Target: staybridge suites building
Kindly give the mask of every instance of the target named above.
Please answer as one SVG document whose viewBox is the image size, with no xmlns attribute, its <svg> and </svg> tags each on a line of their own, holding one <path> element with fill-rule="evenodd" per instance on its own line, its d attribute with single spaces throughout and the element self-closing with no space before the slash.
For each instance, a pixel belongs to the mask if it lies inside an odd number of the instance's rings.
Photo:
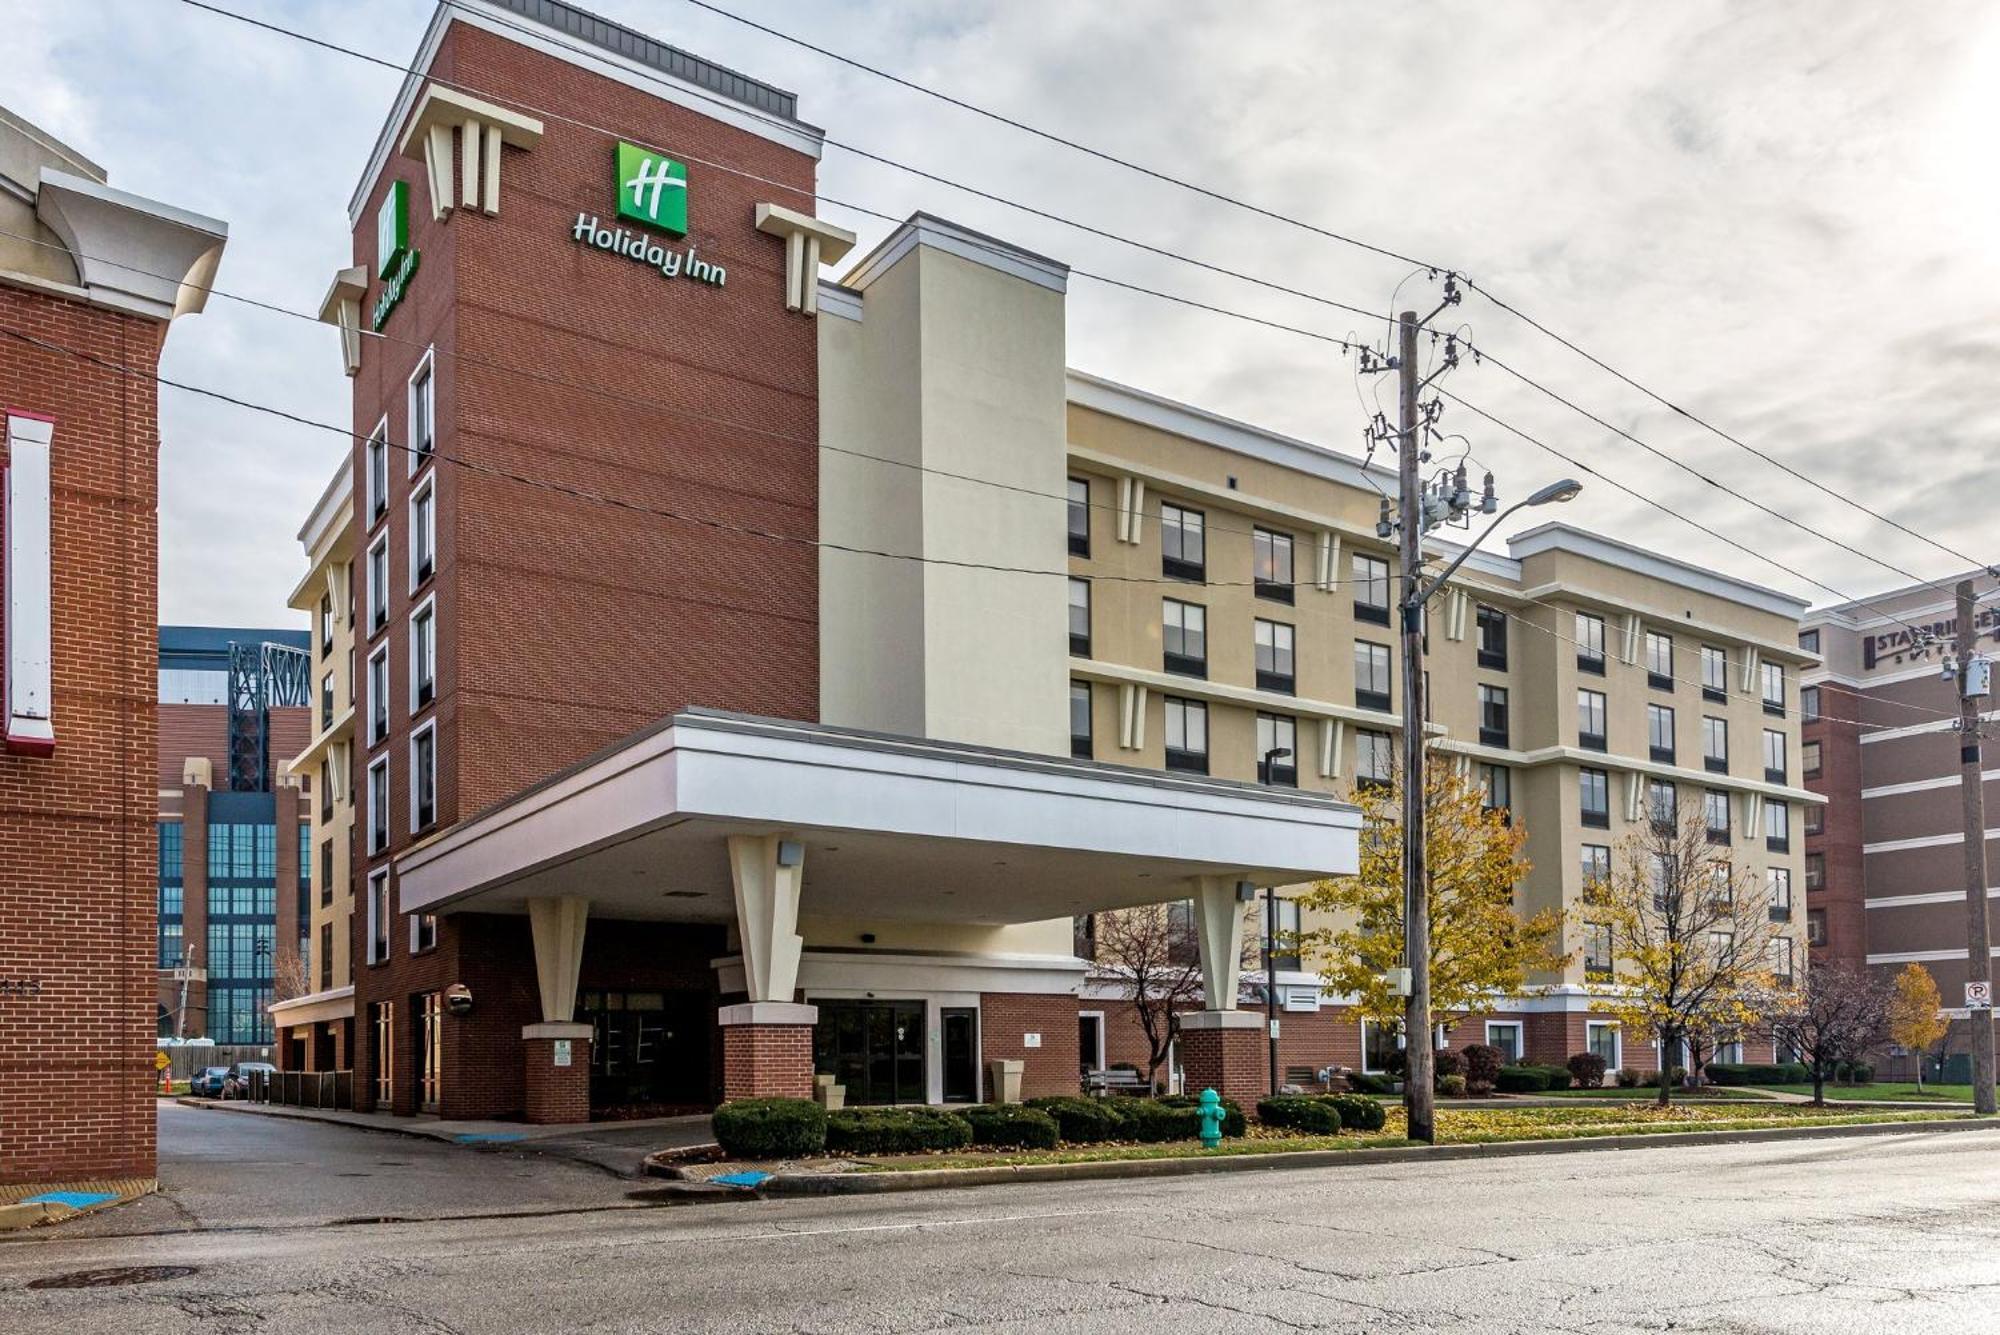
<svg viewBox="0 0 2000 1335">
<path fill-rule="evenodd" d="M 326 774 L 313 903 L 339 944 L 309 972 L 324 985 L 279 1009 L 288 1063 L 350 1065 L 361 1107 L 544 1120 L 810 1090 L 815 1071 L 836 1076 L 851 1102 L 952 1101 L 1067 1091 L 1120 1040 L 1078 921 L 1139 903 L 1189 902 L 1209 1001 L 1182 1019 L 1178 1058 L 1190 1081 L 1250 1093 L 1262 1069 L 1263 1019 L 1237 1010 L 1244 895 L 1353 871 L 1359 822 L 1349 786 L 1376 773 L 1397 719 L 1385 600 L 1393 567 L 1359 461 L 1068 369 L 1064 264 L 919 213 L 864 255 L 814 208 L 819 135 L 784 92 L 550 0 L 459 0 L 438 9 L 351 202 L 354 248 L 325 299 L 353 385 L 356 450 L 302 534 L 313 570 L 298 593 L 335 668 L 334 705 L 299 765 Z M 1434 738 L 1525 818 L 1536 866 L 1523 907 L 1576 899 L 1588 861 L 1664 790 L 1715 808 L 1746 859 L 1788 885 L 1795 875 L 1795 685 L 1797 602 L 1569 528 L 1548 527 L 1468 564 L 1433 629 Z M 1303 971 L 1279 977 L 1306 1020 L 1284 1026 L 1289 1062 L 1360 1064 L 1361 1032 Z M 1591 975 L 1579 959 L 1522 1005 L 1517 1051 L 1583 1047 Z M 1256 758 L 1278 744 L 1295 758 L 1260 777 Z"/>
</svg>

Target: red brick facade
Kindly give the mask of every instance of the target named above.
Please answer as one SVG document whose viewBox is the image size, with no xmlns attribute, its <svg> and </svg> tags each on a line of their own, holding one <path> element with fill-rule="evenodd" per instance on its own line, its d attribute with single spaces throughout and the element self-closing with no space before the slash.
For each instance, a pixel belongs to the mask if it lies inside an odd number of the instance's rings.
<svg viewBox="0 0 2000 1335">
<path fill-rule="evenodd" d="M 525 1051 L 525 1121 L 538 1124 L 555 1124 L 588 1121 L 590 1112 L 590 1041 L 587 1037 L 568 1040 L 570 1047 L 569 1065 L 556 1065 L 557 1039 L 523 1039 Z"/>
<path fill-rule="evenodd" d="M 0 339 L 0 407 L 52 417 L 53 755 L 45 758 L 0 754 L 0 1183 L 154 1175 L 153 1063 L 155 1012 L 157 430 L 155 385 L 70 355 Z M 156 366 L 164 328 L 160 323 L 14 287 L 0 286 L 0 326 L 147 374 Z"/>
<path fill-rule="evenodd" d="M 1262 1023 L 1253 1028 L 1197 1029 L 1183 1031 L 1179 1040 L 1185 1092 L 1198 1092 L 1213 1088 L 1221 1097 L 1238 1100 L 1247 1107 L 1268 1094 L 1268 1044 Z"/>
<path fill-rule="evenodd" d="M 723 1027 L 720 1032 L 723 1064 L 723 1096 L 725 1100 L 756 1097 L 811 1098 L 813 1091 L 813 1028 L 808 1025 L 743 1024 Z"/>
<path fill-rule="evenodd" d="M 1080 1071 L 1076 998 L 1063 994 L 984 993 L 980 1000 L 981 1056 L 985 1064 L 1002 1059 L 1022 1060 L 1022 1099 L 1077 1092 Z M 1027 1047 L 1029 1034 L 1040 1036 L 1037 1046 Z M 982 1073 L 983 1087 L 990 1086 L 990 1073 Z"/>
</svg>

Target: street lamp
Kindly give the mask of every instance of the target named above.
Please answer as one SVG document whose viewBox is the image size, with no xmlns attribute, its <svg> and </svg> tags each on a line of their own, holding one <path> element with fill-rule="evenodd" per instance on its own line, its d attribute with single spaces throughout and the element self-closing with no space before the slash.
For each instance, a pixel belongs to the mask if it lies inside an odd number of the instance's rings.
<svg viewBox="0 0 2000 1335">
<path fill-rule="evenodd" d="M 1267 1020 L 1269 1093 L 1274 1097 L 1279 1093 L 1278 1025 L 1275 977 L 1275 941 L 1277 930 L 1277 899 L 1275 887 L 1266 887 L 1264 962 Z M 1293 753 L 1290 747 L 1275 747 L 1263 752 L 1259 764 L 1259 781 L 1266 786 L 1270 784 L 1274 761 L 1291 757 Z"/>
<path fill-rule="evenodd" d="M 1415 451 L 1406 445 L 1402 544 L 1406 590 L 1402 606 L 1404 792 L 1403 796 L 1405 965 L 1410 985 L 1405 1011 L 1406 1073 L 1404 1099 L 1409 1138 L 1426 1142 L 1434 1141 L 1433 1043 L 1428 962 L 1430 932 L 1425 843 L 1425 773 L 1423 743 L 1423 608 L 1480 545 L 1510 516 L 1521 509 L 1572 501 L 1583 489 L 1578 481 L 1567 478 L 1542 488 L 1504 510 L 1436 576 L 1426 581 L 1420 576 L 1422 532 L 1426 525 L 1421 503 L 1415 499 Z M 1413 337 L 1406 332 L 1405 356 L 1413 355 Z M 1486 489 L 1490 505 L 1491 476 Z"/>
</svg>

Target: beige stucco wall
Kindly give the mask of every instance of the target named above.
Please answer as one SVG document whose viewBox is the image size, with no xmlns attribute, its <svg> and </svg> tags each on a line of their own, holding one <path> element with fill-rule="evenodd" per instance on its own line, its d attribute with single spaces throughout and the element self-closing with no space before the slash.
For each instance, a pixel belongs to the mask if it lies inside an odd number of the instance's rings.
<svg viewBox="0 0 2000 1335">
<path fill-rule="evenodd" d="M 311 781 L 311 844 L 301 855 L 309 860 L 311 888 L 307 986 L 309 992 L 323 991 L 321 964 L 322 926 L 331 925 L 331 988 L 352 982 L 350 921 L 355 907 L 351 863 L 355 814 L 352 759 L 358 752 L 352 733 L 363 726 L 357 712 L 341 738 L 320 749 L 329 767 L 347 769 L 349 782 L 332 784 L 331 815 L 326 815 L 321 787 L 326 770 L 316 761 L 294 775 Z M 310 570 L 293 595 L 290 605 L 308 614 L 311 623 L 313 700 L 311 718 L 315 744 L 323 737 L 319 692 L 324 675 L 332 673 L 336 719 L 357 702 L 354 601 L 347 569 L 354 558 L 352 499 L 343 498 L 330 511 L 316 545 L 309 551 Z M 351 593 L 347 601 L 335 600 L 330 641 L 324 633 L 320 616 L 321 596 L 327 591 L 329 572 L 335 571 Z M 326 873 L 320 850 L 331 841 L 331 903 L 326 903 Z"/>
</svg>

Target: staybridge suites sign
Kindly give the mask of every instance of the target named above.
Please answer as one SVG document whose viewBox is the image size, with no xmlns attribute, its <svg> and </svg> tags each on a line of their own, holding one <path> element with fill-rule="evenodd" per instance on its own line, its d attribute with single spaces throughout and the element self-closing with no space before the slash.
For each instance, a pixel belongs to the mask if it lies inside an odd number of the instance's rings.
<svg viewBox="0 0 2000 1335">
<path fill-rule="evenodd" d="M 686 166 L 631 143 L 619 142 L 615 158 L 617 188 L 615 219 L 628 219 L 682 238 L 686 236 L 689 204 Z M 624 256 L 655 269 L 665 278 L 685 277 L 719 287 L 726 285 L 726 268 L 698 258 L 693 244 L 678 248 L 624 226 L 606 226 L 597 215 L 579 211 L 572 228 L 573 241 Z"/>
</svg>

